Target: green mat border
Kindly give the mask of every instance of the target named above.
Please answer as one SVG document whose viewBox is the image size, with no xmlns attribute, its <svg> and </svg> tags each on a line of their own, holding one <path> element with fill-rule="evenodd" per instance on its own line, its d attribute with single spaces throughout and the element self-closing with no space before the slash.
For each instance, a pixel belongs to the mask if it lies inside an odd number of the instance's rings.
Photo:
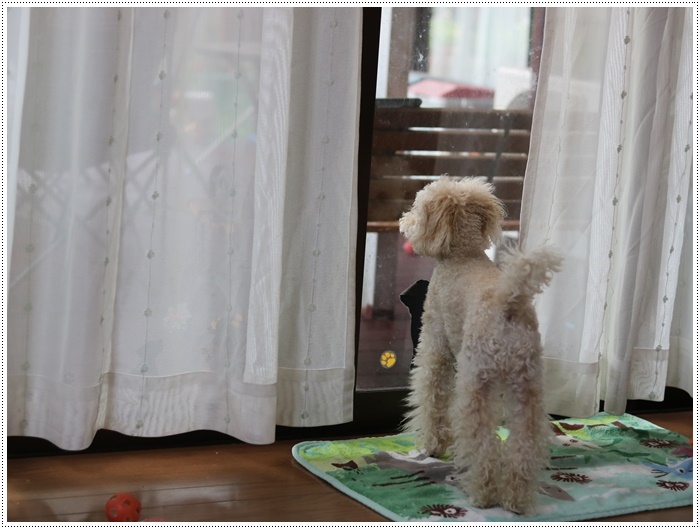
<svg viewBox="0 0 700 529">
<path fill-rule="evenodd" d="M 509 523 L 532 522 L 574 522 L 588 520 L 595 518 L 604 518 L 649 511 L 693 505 L 694 494 L 688 499 L 680 499 L 676 501 L 667 501 L 651 504 L 644 504 L 637 508 L 624 508 L 598 511 L 587 514 L 580 514 L 569 517 L 552 517 L 547 515 L 531 516 L 514 515 L 514 518 L 499 521 L 469 522 L 448 519 L 432 521 L 425 521 L 402 518 L 374 501 L 354 491 L 326 473 L 319 470 L 303 458 L 299 452 L 303 447 L 321 442 L 343 442 L 347 440 L 366 440 L 398 437 L 405 434 L 393 434 L 391 435 L 320 441 L 320 440 L 313 441 L 309 440 L 298 443 L 292 447 L 292 454 L 295 460 L 305 469 L 328 483 L 341 492 L 392 521 L 396 522 L 419 523 L 459 523 L 472 525 L 478 523 Z M 620 419 L 632 418 L 645 424 L 652 430 L 671 431 L 658 426 L 644 419 L 628 414 L 616 417 Z M 613 417 L 602 412 L 587 419 L 591 420 L 601 416 Z M 565 418 L 561 422 L 577 421 L 579 418 Z M 687 440 L 685 436 L 672 432 Z M 695 482 L 695 477 L 693 477 L 693 489 Z"/>
</svg>

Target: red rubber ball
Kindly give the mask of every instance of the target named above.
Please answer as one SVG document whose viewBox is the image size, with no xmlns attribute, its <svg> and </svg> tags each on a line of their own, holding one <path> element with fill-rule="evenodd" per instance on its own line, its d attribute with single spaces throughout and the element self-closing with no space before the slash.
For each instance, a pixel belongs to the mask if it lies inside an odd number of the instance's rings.
<svg viewBox="0 0 700 529">
<path fill-rule="evenodd" d="M 107 519 L 111 522 L 135 522 L 139 521 L 141 510 L 141 503 L 136 497 L 128 493 L 117 493 L 110 497 L 105 506 L 105 511 Z"/>
</svg>

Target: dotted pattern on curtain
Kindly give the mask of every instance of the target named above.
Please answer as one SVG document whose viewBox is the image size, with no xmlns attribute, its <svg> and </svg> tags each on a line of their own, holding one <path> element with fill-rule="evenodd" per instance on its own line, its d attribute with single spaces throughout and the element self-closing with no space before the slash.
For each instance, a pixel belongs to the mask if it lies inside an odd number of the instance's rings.
<svg viewBox="0 0 700 529">
<path fill-rule="evenodd" d="M 230 203 L 229 226 L 233 226 L 236 201 L 236 173 L 239 136 L 238 131 L 239 117 L 239 103 L 241 71 L 241 45 L 242 25 L 246 19 L 243 9 L 239 9 L 236 14 L 236 29 L 237 37 L 233 60 L 235 64 L 234 70 L 233 103 L 233 129 L 226 140 L 230 145 L 231 152 L 230 163 L 230 180 L 228 192 Z M 224 315 L 222 315 L 223 321 L 231 323 L 226 325 L 225 337 L 226 351 L 226 381 L 227 389 L 230 393 L 232 380 L 231 373 L 232 362 L 231 333 L 238 330 L 243 317 L 239 314 L 233 315 L 233 285 L 235 270 L 233 259 L 235 252 L 234 229 L 228 228 L 228 245 L 225 258 L 228 262 L 228 301 Z M 227 429 L 231 422 L 231 402 L 227 397 L 226 402 L 226 413 L 224 419 Z"/>
<path fill-rule="evenodd" d="M 615 229 L 619 212 L 618 208 L 620 191 L 620 174 L 623 161 L 622 152 L 625 141 L 624 132 L 624 120 L 629 84 L 629 75 L 628 68 L 631 52 L 630 39 L 631 19 L 631 12 L 628 8 L 625 12 L 625 35 L 623 41 L 623 66 L 621 72 L 623 77 L 622 82 L 622 90 L 619 95 L 618 118 L 619 126 L 617 132 L 616 163 L 615 178 L 613 186 L 613 196 L 609 203 L 612 210 L 612 221 L 610 227 L 610 244 L 607 256 L 608 262 L 608 272 L 606 276 L 605 290 L 608 294 L 608 298 L 603 305 L 602 318 L 604 322 L 608 313 L 609 301 L 615 291 L 615 285 L 612 285 L 610 280 L 611 276 L 610 272 L 615 248 L 619 243 Z M 608 349 L 609 345 L 608 335 L 602 349 L 598 348 L 598 358 L 602 359 L 604 350 Z M 598 341 L 599 345 L 605 331 L 605 326 L 601 326 Z"/>
<path fill-rule="evenodd" d="M 321 166 L 317 169 L 320 174 L 319 183 L 319 192 L 316 198 L 316 241 L 311 255 L 313 259 L 313 276 L 311 288 L 311 300 L 307 308 L 309 315 L 307 330 L 307 346 L 306 353 L 303 363 L 305 367 L 303 388 L 304 394 L 303 408 L 300 415 L 303 422 L 309 417 L 308 403 L 309 379 L 309 370 L 313 364 L 311 352 L 314 347 L 314 342 L 312 332 L 314 314 L 317 308 L 315 303 L 317 292 L 317 274 L 321 252 L 319 245 L 322 222 L 325 215 L 329 214 L 324 208 L 325 199 L 324 186 L 326 179 L 326 175 L 329 145 L 332 141 L 332 131 L 329 125 L 329 111 L 331 104 L 331 88 L 334 84 L 335 56 L 335 33 L 338 26 L 337 10 L 334 9 L 328 28 L 331 34 L 327 58 L 328 65 L 326 70 L 329 75 L 322 82 L 325 89 L 323 112 L 324 117 L 323 130 L 323 135 L 320 139 L 321 159 Z"/>
</svg>

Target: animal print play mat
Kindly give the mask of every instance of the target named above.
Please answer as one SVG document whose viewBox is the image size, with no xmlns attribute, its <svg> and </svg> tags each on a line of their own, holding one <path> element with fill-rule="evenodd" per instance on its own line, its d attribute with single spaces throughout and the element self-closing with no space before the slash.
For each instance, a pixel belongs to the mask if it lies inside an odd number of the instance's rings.
<svg viewBox="0 0 700 529">
<path fill-rule="evenodd" d="M 575 521 L 692 504 L 693 499 L 692 446 L 687 438 L 630 415 L 613 416 L 602 413 L 588 419 L 570 419 L 552 422 L 556 440 L 552 448 L 550 464 L 541 477 L 536 514 L 532 516 L 519 516 L 499 508 L 476 509 L 453 483 L 454 468 L 448 459 L 436 459 L 416 451 L 411 434 L 338 441 L 309 441 L 298 444 L 293 448 L 293 455 L 302 466 L 343 492 L 393 521 L 511 522 L 516 521 Z"/>
</svg>

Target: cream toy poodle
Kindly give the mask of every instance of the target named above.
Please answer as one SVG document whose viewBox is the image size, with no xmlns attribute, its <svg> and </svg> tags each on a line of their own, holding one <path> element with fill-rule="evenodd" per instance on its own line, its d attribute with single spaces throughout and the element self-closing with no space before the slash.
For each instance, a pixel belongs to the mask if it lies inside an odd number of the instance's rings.
<svg viewBox="0 0 700 529">
<path fill-rule="evenodd" d="M 500 270 L 487 256 L 484 251 L 500 240 L 504 206 L 492 193 L 492 186 L 478 179 L 454 180 L 444 177 L 426 186 L 417 195 L 411 210 L 402 216 L 399 229 L 409 240 L 417 254 L 433 257 L 437 260 L 425 300 L 421 332 L 411 375 L 405 430 L 415 432 L 417 447 L 435 455 L 452 454 L 458 473 L 458 482 L 474 506 L 484 508 L 498 505 L 517 513 L 529 513 L 533 509 L 538 486 L 538 473 L 548 462 L 549 419 L 543 408 L 541 342 L 532 301 L 559 268 L 561 260 L 552 250 L 544 248 L 528 253 L 508 252 Z M 510 432 L 505 442 L 496 433 L 501 424 Z"/>
</svg>

